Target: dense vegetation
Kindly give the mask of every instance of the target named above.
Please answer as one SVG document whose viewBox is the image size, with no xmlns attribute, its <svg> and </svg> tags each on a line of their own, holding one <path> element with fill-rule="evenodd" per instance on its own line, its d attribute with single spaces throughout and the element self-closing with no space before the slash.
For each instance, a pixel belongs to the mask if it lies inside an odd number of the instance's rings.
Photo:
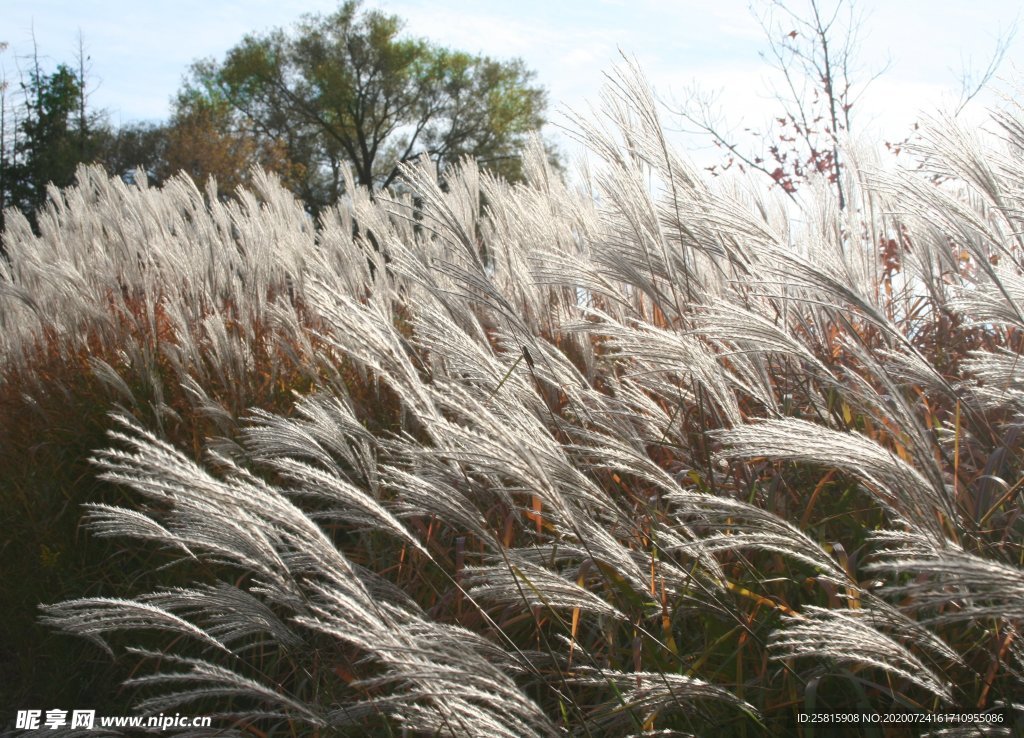
<svg viewBox="0 0 1024 738">
<path fill-rule="evenodd" d="M 544 124 L 545 92 L 532 83 L 533 75 L 520 60 L 505 62 L 446 49 L 424 40 L 403 37 L 399 18 L 376 11 L 359 12 L 358 3 L 349 1 L 332 15 L 307 17 L 292 33 L 279 30 L 260 36 L 251 35 L 227 52 L 222 63 L 210 60 L 196 64 L 177 102 L 177 119 L 218 111 L 224 117 L 220 128 L 235 131 L 264 148 L 264 160 L 274 148 L 281 149 L 287 165 L 278 167 L 311 213 L 336 202 L 344 191 L 344 171 L 349 168 L 356 183 L 374 191 L 395 184 L 402 164 L 426 154 L 440 171 L 468 155 L 483 167 L 514 181 L 522 177 L 521 153 L 529 136 Z M 184 169 L 198 179 L 213 170 L 199 157 Z"/>
<path fill-rule="evenodd" d="M 405 170 L 407 195 L 373 197 L 349 180 L 346 199 L 314 222 L 272 176 L 228 203 L 179 176 L 160 189 L 132 186 L 88 168 L 40 214 L 37 236 L 20 215 L 7 219 L 8 262 L 0 263 L 0 522 L 15 535 L 3 558 L 18 586 L 16 639 L 35 638 L 24 613 L 44 600 L 44 624 L 85 637 L 75 673 L 69 636 L 57 636 L 49 662 L 17 663 L 15 641 L 4 643 L 11 683 L 28 685 L 11 708 L 89 688 L 83 673 L 104 675 L 90 694 L 107 706 L 216 715 L 216 735 L 440 734 L 445 735 L 812 735 L 801 712 L 974 712 L 1001 716 L 995 734 L 1021 729 L 1024 522 L 1021 518 L 1024 290 L 1024 110 L 997 114 L 998 135 L 983 142 L 948 119 L 923 133 L 912 169 L 881 172 L 863 152 L 844 152 L 843 209 L 829 187 L 808 194 L 801 214 L 737 177 L 706 182 L 666 143 L 650 93 L 631 71 L 612 76 L 604 126 L 579 122 L 595 161 L 573 190 L 552 174 L 537 143 L 522 184 L 510 185 L 467 162 L 440 186 L 429 162 Z M 906 731 L 965 735 L 970 726 L 930 725 Z M 857 725 L 849 734 L 902 734 L 902 728 Z"/>
<path fill-rule="evenodd" d="M 276 173 L 312 215 L 337 202 L 344 192 L 344 172 L 351 169 L 357 184 L 376 189 L 395 184 L 401 164 L 428 155 L 440 171 L 468 155 L 485 169 L 515 181 L 522 178 L 522 154 L 528 137 L 545 123 L 546 94 L 520 59 L 503 61 L 449 49 L 408 34 L 398 16 L 363 8 L 358 0 L 347 0 L 333 14 L 304 16 L 293 28 L 246 36 L 220 60 L 206 59 L 193 63 L 173 103 L 169 121 L 129 123 L 118 127 L 90 103 L 89 57 L 80 38 L 78 61 L 47 71 L 37 48 L 29 58 L 14 58 L 25 69 L 16 80 L 0 76 L 0 230 L 6 207 L 18 207 L 33 222 L 50 185 L 71 186 L 77 165 L 95 162 L 132 183 L 140 168 L 153 185 L 183 170 L 202 186 L 212 177 L 227 196 L 249 181 L 254 166 Z"/>
</svg>

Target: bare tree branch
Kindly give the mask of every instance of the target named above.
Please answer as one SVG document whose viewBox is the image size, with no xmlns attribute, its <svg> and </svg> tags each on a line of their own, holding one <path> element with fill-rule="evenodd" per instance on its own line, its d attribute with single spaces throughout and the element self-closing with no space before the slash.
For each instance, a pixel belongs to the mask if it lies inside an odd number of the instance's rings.
<svg viewBox="0 0 1024 738">
<path fill-rule="evenodd" d="M 959 77 L 961 89 L 960 99 L 953 116 L 959 115 L 972 99 L 976 97 L 992 79 L 1002 64 L 1016 34 L 1018 29 L 1019 15 L 1006 31 L 997 36 L 994 50 L 984 71 L 979 77 L 975 78 L 970 66 L 970 59 L 964 60 Z"/>
</svg>

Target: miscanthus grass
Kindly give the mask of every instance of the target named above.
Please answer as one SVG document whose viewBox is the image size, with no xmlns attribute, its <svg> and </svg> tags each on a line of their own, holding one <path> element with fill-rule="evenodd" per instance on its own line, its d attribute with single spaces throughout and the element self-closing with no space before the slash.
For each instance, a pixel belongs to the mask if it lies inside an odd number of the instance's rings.
<svg viewBox="0 0 1024 738">
<path fill-rule="evenodd" d="M 1024 682 L 1024 523 L 1021 519 L 1024 290 L 1024 124 L 1020 109 L 1000 111 L 983 142 L 951 120 L 934 121 L 921 137 L 912 166 L 888 173 L 847 156 L 848 207 L 841 211 L 828 188 L 807 191 L 801 214 L 741 179 L 708 183 L 664 139 L 653 100 L 638 76 L 627 69 L 610 77 L 603 120 L 578 124 L 593 159 L 572 188 L 547 168 L 540 146 L 530 154 L 527 184 L 510 186 L 465 163 L 439 177 L 427 164 L 408 168 L 401 193 L 373 198 L 358 190 L 314 225 L 274 180 L 258 174 L 255 191 L 227 201 L 177 178 L 160 190 L 130 187 L 85 168 L 76 187 L 53 194 L 36 237 L 15 214 L 4 237 L 10 261 L 0 264 L 0 392 L 28 399 L 53 392 L 53 374 L 88 377 L 110 434 L 90 450 L 92 478 L 124 493 L 119 500 L 79 499 L 92 538 L 121 540 L 153 586 L 80 597 L 43 606 L 45 624 L 90 639 L 123 665 L 125 709 L 212 714 L 217 735 L 749 735 L 810 733 L 801 712 L 986 714 L 996 735 L 1020 729 Z M 914 732 L 974 729 L 933 723 Z M 8 431 L 10 448 L 33 439 Z"/>
</svg>

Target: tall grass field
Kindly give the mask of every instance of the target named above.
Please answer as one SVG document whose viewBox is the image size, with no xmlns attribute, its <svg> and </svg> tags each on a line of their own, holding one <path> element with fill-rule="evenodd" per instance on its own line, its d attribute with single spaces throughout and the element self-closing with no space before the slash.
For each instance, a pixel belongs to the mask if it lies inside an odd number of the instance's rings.
<svg viewBox="0 0 1024 738">
<path fill-rule="evenodd" d="M 210 715 L 213 727 L 178 731 L 179 736 L 640 736 L 1019 735 L 1024 729 L 1024 360 L 1024 109 L 995 112 L 987 134 L 936 118 L 898 168 L 854 148 L 844 153 L 844 208 L 827 185 L 800 189 L 800 206 L 740 175 L 707 180 L 666 141 L 650 91 L 629 68 L 612 75 L 603 119 L 578 124 L 589 160 L 568 181 L 549 169 L 539 142 L 529 156 L 526 184 L 508 185 L 466 162 L 439 175 L 426 163 L 407 169 L 402 187 L 372 196 L 349 182 L 347 198 L 314 223 L 277 180 L 257 173 L 254 188 L 227 199 L 180 176 L 159 189 L 125 183 L 84 167 L 74 188 L 54 192 L 34 234 L 23 216 L 9 213 L 0 268 L 0 505 L 3 626 L 0 630 L 0 727 L 19 710 L 84 707 L 108 714 Z"/>
</svg>

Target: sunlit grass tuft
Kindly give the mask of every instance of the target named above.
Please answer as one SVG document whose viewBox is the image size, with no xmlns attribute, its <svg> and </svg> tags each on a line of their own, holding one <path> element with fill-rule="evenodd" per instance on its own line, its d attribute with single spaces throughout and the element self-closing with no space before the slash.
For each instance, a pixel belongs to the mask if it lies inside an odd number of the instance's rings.
<svg viewBox="0 0 1024 738">
<path fill-rule="evenodd" d="M 798 734 L 802 712 L 966 711 L 1004 716 L 996 731 L 1021 730 L 1022 657 L 1021 367 L 1024 182 L 1018 172 L 1024 139 L 1013 112 L 1002 114 L 1003 136 L 989 151 L 957 149 L 956 122 L 944 121 L 917 156 L 945 174 L 940 185 L 918 171 L 852 171 L 844 211 L 823 188 L 796 219 L 772 195 L 707 185 L 665 141 L 647 88 L 628 69 L 614 78 L 604 127 L 580 123 L 597 161 L 581 189 L 569 188 L 532 152 L 528 184 L 511 187 L 467 163 L 439 178 L 427 165 L 406 170 L 406 194 L 372 199 L 359 190 L 314 226 L 276 182 L 258 175 L 256 192 L 228 204 L 180 179 L 159 190 L 126 187 L 90 169 L 40 217 L 40 237 L 11 217 L 0 294 L 3 515 L 19 543 L 17 615 L 44 601 L 44 624 L 85 637 L 116 659 L 96 689 L 121 710 L 202 712 L 244 735 L 417 734 L 459 735 Z M 66 696 L 35 677 L 19 699 Z"/>
</svg>

